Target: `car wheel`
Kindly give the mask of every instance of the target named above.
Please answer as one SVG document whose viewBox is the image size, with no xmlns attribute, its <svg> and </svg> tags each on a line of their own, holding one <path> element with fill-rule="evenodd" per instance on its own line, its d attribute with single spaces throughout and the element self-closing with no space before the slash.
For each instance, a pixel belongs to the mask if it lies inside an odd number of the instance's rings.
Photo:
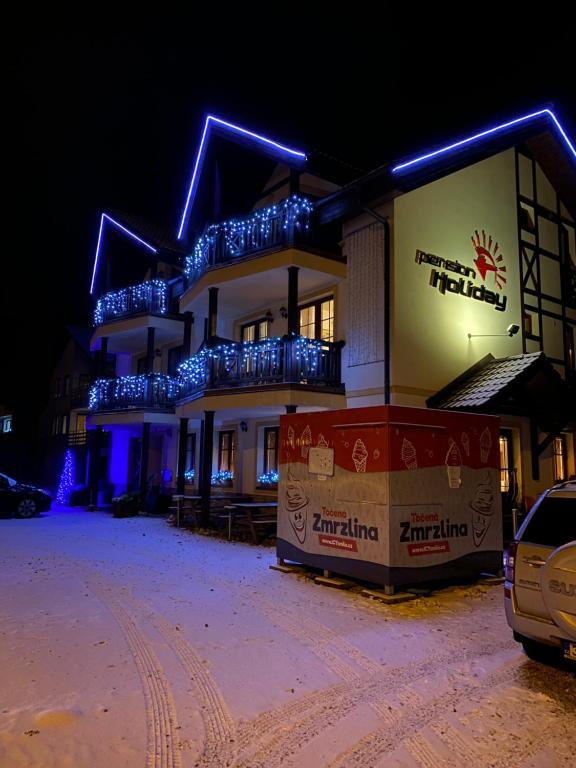
<svg viewBox="0 0 576 768">
<path fill-rule="evenodd" d="M 520 641 L 527 656 L 531 659 L 538 662 L 548 663 L 552 660 L 556 658 L 558 654 L 556 650 L 550 646 L 522 637 Z"/>
<path fill-rule="evenodd" d="M 21 500 L 18 504 L 17 509 L 17 516 L 20 518 L 24 518 L 26 519 L 31 518 L 36 515 L 37 510 L 37 506 L 35 500 L 28 498 L 26 498 Z"/>
</svg>

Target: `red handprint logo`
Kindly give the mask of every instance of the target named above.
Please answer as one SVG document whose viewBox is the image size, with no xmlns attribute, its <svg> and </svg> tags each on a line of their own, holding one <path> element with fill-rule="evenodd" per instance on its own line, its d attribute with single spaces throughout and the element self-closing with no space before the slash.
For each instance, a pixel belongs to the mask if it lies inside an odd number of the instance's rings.
<svg viewBox="0 0 576 768">
<path fill-rule="evenodd" d="M 499 245 L 489 234 L 488 239 L 484 230 L 482 230 L 480 235 L 477 229 L 471 238 L 477 257 L 474 262 L 484 282 L 488 272 L 493 273 L 496 286 L 501 290 L 507 281 L 504 273 L 506 273 L 506 267 L 503 263 L 503 256 L 498 253 Z"/>
</svg>

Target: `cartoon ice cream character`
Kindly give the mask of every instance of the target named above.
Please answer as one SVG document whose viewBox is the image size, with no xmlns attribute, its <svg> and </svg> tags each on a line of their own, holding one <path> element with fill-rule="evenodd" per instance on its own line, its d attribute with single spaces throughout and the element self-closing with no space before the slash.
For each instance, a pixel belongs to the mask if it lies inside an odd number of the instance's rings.
<svg viewBox="0 0 576 768">
<path fill-rule="evenodd" d="M 366 467 L 368 452 L 365 445 L 359 437 L 355 442 L 352 454 L 352 458 L 355 464 L 356 472 L 366 472 Z"/>
<path fill-rule="evenodd" d="M 328 448 L 329 446 L 327 441 L 322 433 L 320 433 L 318 437 L 317 446 L 317 447 L 324 448 Z"/>
<path fill-rule="evenodd" d="M 472 530 L 474 543 L 476 547 L 480 546 L 491 524 L 493 518 L 494 490 L 489 473 L 487 472 L 483 482 L 478 485 L 473 500 L 468 504 L 472 510 Z"/>
<path fill-rule="evenodd" d="M 311 431 L 309 425 L 307 425 L 300 436 L 301 454 L 302 458 L 307 458 L 308 456 L 310 446 L 312 443 L 312 438 Z"/>
<path fill-rule="evenodd" d="M 466 456 L 470 456 L 470 442 L 468 434 L 466 432 L 462 432 L 461 437 L 461 443 L 465 452 Z"/>
<path fill-rule="evenodd" d="M 417 455 L 415 447 L 412 442 L 405 438 L 403 438 L 401 452 L 401 457 L 407 469 L 417 469 Z"/>
<path fill-rule="evenodd" d="M 486 463 L 488 459 L 492 445 L 492 438 L 489 429 L 486 427 L 481 434 L 480 439 L 480 446 L 481 462 Z"/>
<path fill-rule="evenodd" d="M 460 451 L 455 442 L 451 438 L 449 445 L 448 451 L 446 455 L 445 463 L 447 468 L 449 487 L 453 489 L 459 488 L 461 484 L 461 470 L 462 460 Z"/>
<path fill-rule="evenodd" d="M 286 505 L 291 525 L 297 538 L 302 545 L 305 542 L 307 526 L 307 515 L 309 499 L 306 496 L 302 482 L 296 479 L 289 473 L 286 488 Z"/>
</svg>

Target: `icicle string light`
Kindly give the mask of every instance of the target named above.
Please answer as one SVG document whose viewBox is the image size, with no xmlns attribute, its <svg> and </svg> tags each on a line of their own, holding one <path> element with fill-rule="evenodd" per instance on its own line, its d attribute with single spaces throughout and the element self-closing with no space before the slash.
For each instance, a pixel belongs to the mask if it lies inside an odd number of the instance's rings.
<svg viewBox="0 0 576 768">
<path fill-rule="evenodd" d="M 165 407 L 174 403 L 178 396 L 180 387 L 178 380 L 164 374 L 150 374 L 134 375 L 108 379 L 99 379 L 90 387 L 89 400 L 89 409 L 95 411 L 127 406 L 137 407 L 143 405 L 151 407 Z"/>
<path fill-rule="evenodd" d="M 188 277 L 196 277 L 215 262 L 215 256 L 218 240 L 222 241 L 225 253 L 224 260 L 231 259 L 248 252 L 267 247 L 279 241 L 289 229 L 296 228 L 302 231 L 308 231 L 310 226 L 310 216 L 313 209 L 312 203 L 306 198 L 293 195 L 279 203 L 256 211 L 247 218 L 230 220 L 222 223 L 210 225 L 196 243 L 192 255 L 186 258 L 185 272 Z"/>
<path fill-rule="evenodd" d="M 99 298 L 94 313 L 94 325 L 98 326 L 105 322 L 122 316 L 146 312 L 157 314 L 166 314 L 168 310 L 168 287 L 165 281 L 155 279 L 136 285 L 130 286 L 121 290 L 108 293 Z"/>
<path fill-rule="evenodd" d="M 293 352 L 293 356 L 297 369 L 298 378 L 316 377 L 324 366 L 319 364 L 331 353 L 331 346 L 326 342 L 299 336 L 290 338 L 274 337 L 256 342 L 232 342 L 204 349 L 178 366 L 178 372 L 182 394 L 209 384 L 210 361 L 214 361 L 215 376 L 235 375 L 242 379 L 258 378 L 261 373 L 265 377 L 281 377 L 285 370 L 285 360 L 291 345 Z"/>
</svg>

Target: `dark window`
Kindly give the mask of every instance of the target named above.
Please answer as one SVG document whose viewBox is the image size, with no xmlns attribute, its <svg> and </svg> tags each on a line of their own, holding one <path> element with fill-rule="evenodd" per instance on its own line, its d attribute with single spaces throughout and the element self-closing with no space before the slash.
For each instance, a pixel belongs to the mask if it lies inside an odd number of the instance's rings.
<svg viewBox="0 0 576 768">
<path fill-rule="evenodd" d="M 69 396 L 70 394 L 70 377 L 71 376 L 67 375 L 64 378 L 63 396 Z"/>
<path fill-rule="evenodd" d="M 184 471 L 186 480 L 195 478 L 195 462 L 196 440 L 196 433 L 188 433 L 186 439 L 186 450 L 185 467 Z"/>
<path fill-rule="evenodd" d="M 565 329 L 566 351 L 567 369 L 572 375 L 576 370 L 576 362 L 575 360 L 576 356 L 575 349 L 574 330 L 572 326 L 566 324 Z"/>
<path fill-rule="evenodd" d="M 264 429 L 264 474 L 274 471 L 274 472 L 278 472 L 278 447 L 279 427 L 269 427 Z"/>
<path fill-rule="evenodd" d="M 230 472 L 233 478 L 235 470 L 235 433 L 233 430 L 219 431 L 218 458 L 218 472 Z"/>
<path fill-rule="evenodd" d="M 182 362 L 184 350 L 184 346 L 183 345 L 175 347 L 168 350 L 168 375 L 172 376 L 176 376 L 178 372 L 177 369 L 179 364 Z"/>
<path fill-rule="evenodd" d="M 546 497 L 535 510 L 522 535 L 522 541 L 544 546 L 558 547 L 576 539 L 576 522 L 575 503 L 574 499 L 557 497 Z"/>
<path fill-rule="evenodd" d="M 300 335 L 310 338 L 326 341 L 334 341 L 334 298 L 331 296 L 299 307 L 299 317 Z"/>
<path fill-rule="evenodd" d="M 147 373 L 147 356 L 140 358 L 137 361 L 137 373 L 138 375 L 142 375 Z"/>
<path fill-rule="evenodd" d="M 55 397 L 58 398 L 61 396 L 61 389 L 62 383 L 61 378 L 57 378 L 55 384 Z"/>
</svg>

